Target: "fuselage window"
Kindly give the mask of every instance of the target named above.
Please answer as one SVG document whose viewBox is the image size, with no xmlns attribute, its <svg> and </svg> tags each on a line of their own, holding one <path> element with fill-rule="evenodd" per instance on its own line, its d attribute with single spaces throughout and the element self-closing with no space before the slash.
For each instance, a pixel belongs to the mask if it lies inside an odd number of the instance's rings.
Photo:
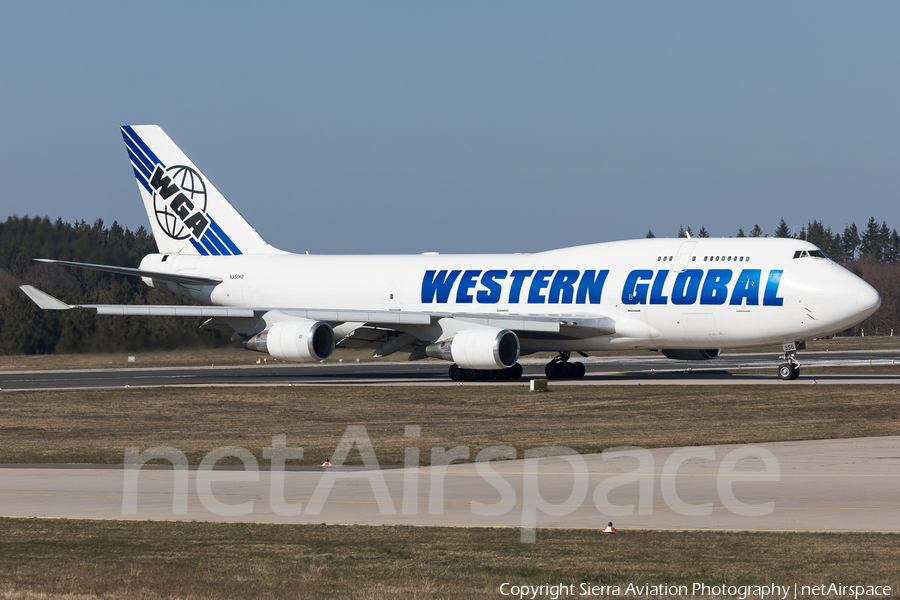
<svg viewBox="0 0 900 600">
<path fill-rule="evenodd" d="M 739 260 L 742 262 L 744 259 L 743 255 Z"/>
<path fill-rule="evenodd" d="M 726 260 L 731 261 L 732 256 L 731 258 L 730 256 L 726 258 L 728 259 Z"/>
<path fill-rule="evenodd" d="M 673 257 L 671 256 L 669 256 L 669 261 L 672 261 L 673 259 Z"/>
<path fill-rule="evenodd" d="M 660 261 L 661 259 L 662 258 L 658 256 L 657 260 Z"/>
<path fill-rule="evenodd" d="M 692 261 L 696 261 L 696 256 L 693 256 L 692 259 Z"/>
</svg>

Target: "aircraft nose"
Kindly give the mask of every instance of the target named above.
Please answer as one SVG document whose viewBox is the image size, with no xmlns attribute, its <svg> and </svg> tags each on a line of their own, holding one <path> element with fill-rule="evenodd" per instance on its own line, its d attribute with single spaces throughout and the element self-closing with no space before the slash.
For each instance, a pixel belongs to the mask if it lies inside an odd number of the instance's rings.
<svg viewBox="0 0 900 600">
<path fill-rule="evenodd" d="M 881 298 L 878 292 L 870 284 L 864 283 L 859 288 L 857 299 L 857 305 L 860 316 L 867 317 L 874 313 L 879 307 L 881 303 Z"/>
</svg>

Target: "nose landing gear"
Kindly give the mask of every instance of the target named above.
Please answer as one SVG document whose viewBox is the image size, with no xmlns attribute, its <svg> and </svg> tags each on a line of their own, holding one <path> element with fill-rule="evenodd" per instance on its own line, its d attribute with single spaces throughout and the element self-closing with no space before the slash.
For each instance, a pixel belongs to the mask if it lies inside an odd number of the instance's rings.
<svg viewBox="0 0 900 600">
<path fill-rule="evenodd" d="M 783 363 L 779 365 L 777 372 L 779 378 L 783 380 L 794 380 L 798 378 L 800 374 L 800 364 L 796 358 L 796 350 L 802 346 L 795 343 L 784 344 Z"/>
</svg>

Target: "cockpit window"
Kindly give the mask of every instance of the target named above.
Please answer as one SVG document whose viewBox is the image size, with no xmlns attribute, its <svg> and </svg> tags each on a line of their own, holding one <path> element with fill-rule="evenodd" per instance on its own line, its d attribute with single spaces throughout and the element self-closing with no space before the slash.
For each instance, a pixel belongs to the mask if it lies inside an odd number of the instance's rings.
<svg viewBox="0 0 900 600">
<path fill-rule="evenodd" d="M 825 259 L 829 258 L 827 254 L 821 250 L 815 250 L 808 251 L 804 250 L 800 250 L 794 251 L 793 259 L 810 257 L 821 258 Z"/>
<path fill-rule="evenodd" d="M 824 251 L 820 250 L 812 250 L 814 251 L 809 251 L 809 257 L 824 258 L 829 258 L 827 254 Z"/>
</svg>

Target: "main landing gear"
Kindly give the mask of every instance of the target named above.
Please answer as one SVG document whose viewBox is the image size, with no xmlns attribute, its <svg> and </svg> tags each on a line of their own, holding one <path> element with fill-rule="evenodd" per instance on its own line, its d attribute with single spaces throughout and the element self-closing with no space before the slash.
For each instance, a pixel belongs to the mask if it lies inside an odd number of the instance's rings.
<svg viewBox="0 0 900 600">
<path fill-rule="evenodd" d="M 523 371 L 522 366 L 518 363 L 509 368 L 496 370 L 487 370 L 462 368 L 455 364 L 452 364 L 449 369 L 449 375 L 452 381 L 487 381 L 492 379 L 509 380 L 516 380 L 521 378 Z"/>
<path fill-rule="evenodd" d="M 777 372 L 780 379 L 785 380 L 794 380 L 798 378 L 800 374 L 800 364 L 796 358 L 796 353 L 792 351 L 785 351 L 783 358 L 785 362 L 779 365 Z"/>
<path fill-rule="evenodd" d="M 545 374 L 548 379 L 575 379 L 582 378 L 585 374 L 586 370 L 584 364 L 580 362 L 569 363 L 570 352 L 562 352 L 545 366 Z"/>
</svg>

